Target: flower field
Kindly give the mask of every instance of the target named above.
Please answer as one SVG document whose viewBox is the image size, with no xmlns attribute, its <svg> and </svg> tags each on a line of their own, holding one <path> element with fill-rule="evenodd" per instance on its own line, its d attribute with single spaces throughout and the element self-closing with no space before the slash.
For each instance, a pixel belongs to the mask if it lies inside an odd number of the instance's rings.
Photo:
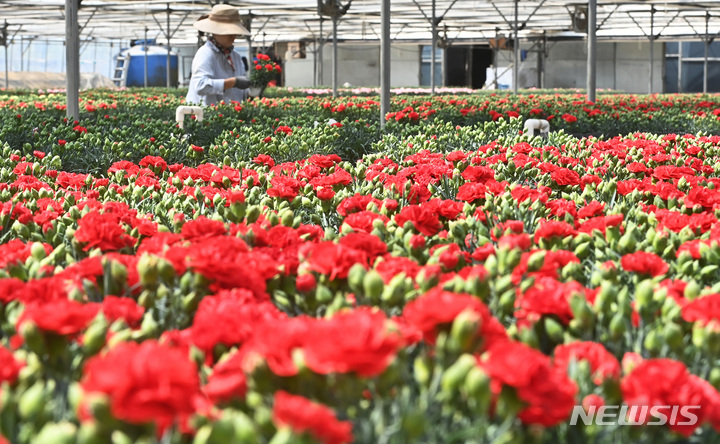
<svg viewBox="0 0 720 444">
<path fill-rule="evenodd" d="M 66 120 L 62 95 L 40 94 L 0 95 L 0 443 L 478 443 L 719 443 L 720 439 L 720 161 L 720 97 L 603 95 L 592 105 L 579 96 L 542 93 L 521 95 L 396 96 L 384 130 L 379 129 L 377 97 L 278 97 L 219 106 L 180 130 L 172 118 L 182 99 L 175 90 L 84 92 L 79 122 Z M 614 426 L 570 422 L 574 414 L 622 404 L 630 411 Z M 545 138 L 521 133 L 526 118 L 549 119 L 553 131 Z"/>
</svg>

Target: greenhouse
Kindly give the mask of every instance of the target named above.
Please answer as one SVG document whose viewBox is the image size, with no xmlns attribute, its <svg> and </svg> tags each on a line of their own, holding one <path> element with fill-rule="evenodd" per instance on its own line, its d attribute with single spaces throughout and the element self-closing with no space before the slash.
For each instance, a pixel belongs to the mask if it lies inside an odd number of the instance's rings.
<svg viewBox="0 0 720 444">
<path fill-rule="evenodd" d="M 0 0 L 0 319 L 0 444 L 151 444 L 534 443 L 539 444 L 720 443 L 720 3 L 716 1 L 516 0 L 316 0 L 272 1 Z"/>
</svg>

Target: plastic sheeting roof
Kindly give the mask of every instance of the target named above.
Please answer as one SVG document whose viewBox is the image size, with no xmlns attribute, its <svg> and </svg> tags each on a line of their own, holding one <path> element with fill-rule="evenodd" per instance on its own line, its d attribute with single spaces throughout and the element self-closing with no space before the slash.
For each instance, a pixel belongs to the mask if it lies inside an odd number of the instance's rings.
<svg viewBox="0 0 720 444">
<path fill-rule="evenodd" d="M 168 8 L 173 45 L 197 42 L 197 34 L 191 23 L 209 10 L 213 2 L 192 0 L 158 1 L 112 0 L 82 0 L 79 12 L 79 23 L 82 28 L 81 39 L 142 39 L 147 26 L 149 38 L 158 38 L 160 43 L 166 43 Z M 514 0 L 392 0 L 391 36 L 396 41 L 428 41 L 432 38 L 429 20 L 432 15 L 432 4 L 436 3 L 436 17 L 444 16 L 438 26 L 440 37 L 455 42 L 484 42 L 496 36 L 496 32 L 510 37 L 514 15 Z M 720 1 L 676 0 L 672 1 L 656 0 L 632 1 L 598 0 L 598 39 L 649 38 L 652 20 L 654 37 L 662 39 L 699 39 L 705 36 L 707 19 L 709 37 L 720 37 Z M 228 2 L 252 17 L 251 28 L 253 42 L 297 41 L 318 38 L 321 34 L 330 38 L 333 23 L 329 17 L 319 18 L 317 0 L 256 0 Z M 63 39 L 65 34 L 64 0 L 0 0 L 0 18 L 8 23 L 8 37 L 29 37 Z M 541 36 L 545 31 L 549 38 L 582 38 L 585 34 L 572 31 L 571 11 L 588 3 L 562 0 L 520 0 L 518 7 L 521 39 Z M 342 40 L 365 40 L 376 41 L 380 39 L 380 0 L 354 0 L 339 23 L 338 38 Z M 343 6 L 349 0 L 341 0 Z"/>
</svg>

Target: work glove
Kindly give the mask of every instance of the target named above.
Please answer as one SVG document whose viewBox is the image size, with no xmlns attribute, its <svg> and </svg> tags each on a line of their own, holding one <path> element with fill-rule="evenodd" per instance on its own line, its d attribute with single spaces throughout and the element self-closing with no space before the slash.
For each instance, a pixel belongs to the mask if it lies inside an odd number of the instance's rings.
<svg viewBox="0 0 720 444">
<path fill-rule="evenodd" d="M 235 83 L 234 88 L 242 89 L 246 89 L 250 87 L 250 81 L 248 77 L 240 76 L 239 76 L 235 78 Z"/>
</svg>

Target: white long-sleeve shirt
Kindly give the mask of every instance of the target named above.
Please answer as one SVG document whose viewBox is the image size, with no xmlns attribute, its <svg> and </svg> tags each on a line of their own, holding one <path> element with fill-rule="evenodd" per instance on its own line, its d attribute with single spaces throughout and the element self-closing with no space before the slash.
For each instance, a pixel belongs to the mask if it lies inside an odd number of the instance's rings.
<svg viewBox="0 0 720 444">
<path fill-rule="evenodd" d="M 207 41 L 203 46 L 199 48 L 192 62 L 192 73 L 186 102 L 195 104 L 210 105 L 224 101 L 229 104 L 231 100 L 242 101 L 248 97 L 248 90 L 244 89 L 230 88 L 224 91 L 224 81 L 228 78 L 247 75 L 240 56 L 236 51 L 231 52 L 234 70 L 230 65 L 225 55 L 211 42 Z"/>
</svg>

